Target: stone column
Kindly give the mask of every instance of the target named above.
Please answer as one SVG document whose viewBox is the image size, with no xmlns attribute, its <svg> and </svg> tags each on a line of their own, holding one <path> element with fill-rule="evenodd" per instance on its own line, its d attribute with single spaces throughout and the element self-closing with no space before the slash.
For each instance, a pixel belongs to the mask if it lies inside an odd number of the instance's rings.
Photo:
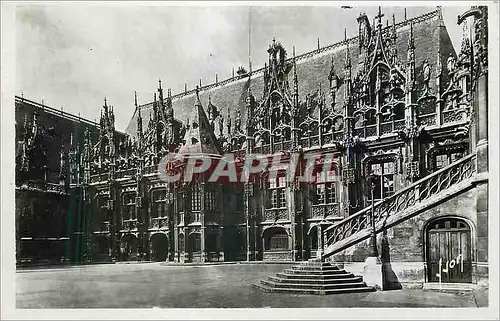
<svg viewBox="0 0 500 321">
<path fill-rule="evenodd" d="M 217 247 L 219 251 L 219 260 L 224 261 L 225 261 L 224 254 L 223 236 L 224 231 L 224 227 L 222 226 L 220 226 L 219 230 L 219 234 L 218 243 Z"/>
<path fill-rule="evenodd" d="M 205 242 L 206 232 L 206 227 L 204 226 L 204 222 L 201 224 L 203 224 L 201 228 L 201 235 L 200 239 L 201 247 L 201 257 L 200 259 L 202 263 L 206 262 Z"/>
</svg>

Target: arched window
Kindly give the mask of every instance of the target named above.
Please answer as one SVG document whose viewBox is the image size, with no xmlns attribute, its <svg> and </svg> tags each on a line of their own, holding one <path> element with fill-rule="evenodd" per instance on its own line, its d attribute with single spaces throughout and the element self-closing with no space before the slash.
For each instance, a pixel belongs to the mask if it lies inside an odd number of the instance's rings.
<svg viewBox="0 0 500 321">
<path fill-rule="evenodd" d="M 151 215 L 153 218 L 164 217 L 166 216 L 165 192 L 167 192 L 163 189 L 159 190 L 157 190 L 153 192 L 152 199 L 152 210 Z"/>
<path fill-rule="evenodd" d="M 201 252 L 201 235 L 198 233 L 194 233 L 189 236 L 189 245 L 191 249 L 191 252 Z"/>
<path fill-rule="evenodd" d="M 312 250 L 317 250 L 318 248 L 318 227 L 316 226 L 312 228 L 309 234 L 310 248 Z"/>
<path fill-rule="evenodd" d="M 185 252 L 185 241 L 184 236 L 185 238 L 184 234 L 179 234 L 179 246 L 178 244 L 179 248 L 179 252 Z"/>
<path fill-rule="evenodd" d="M 217 250 L 217 235 L 214 233 L 208 233 L 206 237 L 206 251 L 209 252 L 216 252 Z"/>
<path fill-rule="evenodd" d="M 288 235 L 284 229 L 280 228 L 273 228 L 269 230 L 268 230 L 266 234 L 265 241 L 265 250 L 271 251 L 276 250 L 288 250 L 289 248 L 289 240 Z"/>
</svg>

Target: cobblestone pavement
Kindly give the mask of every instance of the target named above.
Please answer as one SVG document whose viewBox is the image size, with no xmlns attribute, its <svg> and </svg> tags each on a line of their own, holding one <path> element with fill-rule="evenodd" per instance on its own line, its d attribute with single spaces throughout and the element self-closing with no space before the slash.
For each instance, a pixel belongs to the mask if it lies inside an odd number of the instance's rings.
<svg viewBox="0 0 500 321">
<path fill-rule="evenodd" d="M 96 265 L 70 268 L 21 270 L 16 273 L 16 308 L 147 308 L 151 307 L 170 308 L 253 308 L 268 307 L 272 308 L 357 307 L 475 307 L 480 304 L 473 293 L 442 293 L 408 289 L 393 291 L 322 296 L 264 293 L 252 286 L 260 280 L 281 271 L 290 265 L 278 264 L 229 264 L 198 266 L 175 266 L 156 263 L 137 263 L 133 264 Z M 483 293 L 480 302 L 485 302 Z"/>
</svg>

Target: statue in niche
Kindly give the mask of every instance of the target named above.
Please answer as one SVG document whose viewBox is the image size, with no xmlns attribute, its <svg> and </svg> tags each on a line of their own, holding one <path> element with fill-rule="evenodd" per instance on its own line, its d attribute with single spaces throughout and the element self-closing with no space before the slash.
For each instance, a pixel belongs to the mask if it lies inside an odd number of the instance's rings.
<svg viewBox="0 0 500 321">
<path fill-rule="evenodd" d="M 447 60 L 447 67 L 449 74 L 453 74 L 455 72 L 456 66 L 456 62 L 455 58 L 451 52 L 450 55 Z"/>
<path fill-rule="evenodd" d="M 223 137 L 223 133 L 224 119 L 221 114 L 219 117 L 219 133 L 220 137 Z"/>
<path fill-rule="evenodd" d="M 235 129 L 237 132 L 241 131 L 241 115 L 239 110 L 238 109 L 237 113 L 235 125 Z"/>
<path fill-rule="evenodd" d="M 428 93 L 430 90 L 429 84 L 431 76 L 431 69 L 427 59 L 424 61 L 423 70 L 423 77 L 424 89 L 425 93 Z"/>
</svg>

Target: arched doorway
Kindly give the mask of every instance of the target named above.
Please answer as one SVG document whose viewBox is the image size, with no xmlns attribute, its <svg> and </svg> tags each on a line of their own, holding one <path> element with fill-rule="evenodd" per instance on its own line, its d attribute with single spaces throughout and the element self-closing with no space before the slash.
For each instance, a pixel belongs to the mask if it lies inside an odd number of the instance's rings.
<svg viewBox="0 0 500 321">
<path fill-rule="evenodd" d="M 426 255 L 428 278 L 428 282 L 453 283 L 472 283 L 472 265 L 471 232 L 469 224 L 463 219 L 452 217 L 445 217 L 433 220 L 426 226 Z"/>
<path fill-rule="evenodd" d="M 152 258 L 150 258 L 154 261 L 165 261 L 168 255 L 168 253 L 169 245 L 167 236 L 163 233 L 156 233 L 151 236 L 150 240 L 151 244 L 151 250 Z"/>
<path fill-rule="evenodd" d="M 108 261 L 110 258 L 111 254 L 110 252 L 111 244 L 109 236 L 105 235 L 99 235 L 95 237 L 96 249 L 95 253 L 96 257 L 95 260 L 98 261 Z"/>
<path fill-rule="evenodd" d="M 317 255 L 318 245 L 318 227 L 317 225 L 311 227 L 308 233 L 309 239 L 309 248 L 310 252 L 309 256 L 314 259 Z"/>
<path fill-rule="evenodd" d="M 122 237 L 121 244 L 122 261 L 130 261 L 137 260 L 138 258 L 138 241 L 136 236 L 132 234 L 127 234 Z"/>
<path fill-rule="evenodd" d="M 264 231 L 264 249 L 267 251 L 284 251 L 289 250 L 289 238 L 287 233 L 285 229 L 281 227 L 273 227 Z"/>
</svg>

